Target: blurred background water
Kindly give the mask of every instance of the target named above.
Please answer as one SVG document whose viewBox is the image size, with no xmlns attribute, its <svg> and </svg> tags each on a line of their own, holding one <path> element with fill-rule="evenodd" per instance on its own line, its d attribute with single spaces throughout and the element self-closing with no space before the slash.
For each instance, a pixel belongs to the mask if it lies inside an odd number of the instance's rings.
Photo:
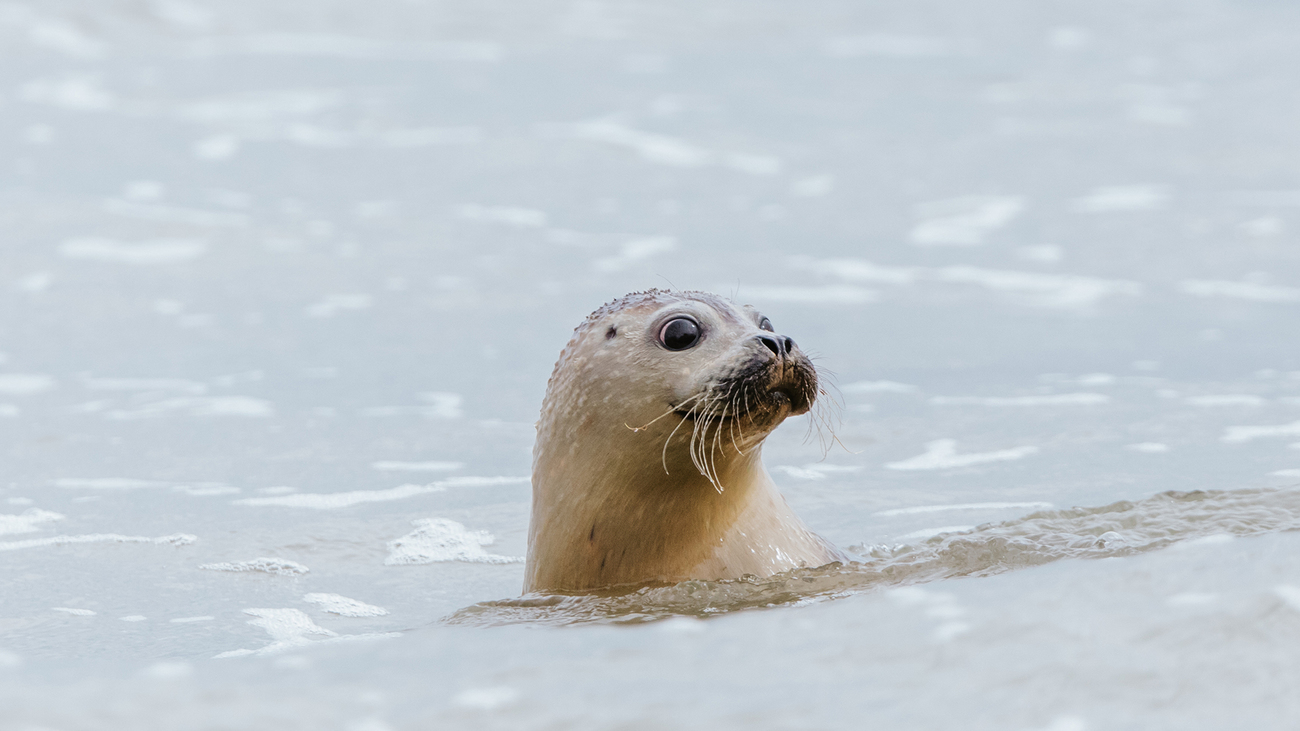
<svg viewBox="0 0 1300 731">
<path fill-rule="evenodd" d="M 1300 6 L 1266 0 L 1171 2 L 550 2 L 36 0 L 0 3 L 0 729 L 831 728 L 1293 728 L 1300 720 L 1300 563 L 1294 485 L 1300 481 L 1300 143 Z M 768 440 L 765 460 L 791 503 L 812 529 L 870 559 L 983 546 L 969 578 L 825 588 L 767 610 L 710 612 L 713 587 L 686 587 L 691 610 L 659 623 L 464 625 L 440 621 L 467 606 L 519 594 L 527 524 L 532 424 L 557 353 L 585 314 L 624 292 L 658 286 L 712 290 L 755 305 L 817 358 L 841 391 L 840 441 L 828 454 L 796 419 Z M 1216 491 L 1197 508 L 1163 513 L 1168 491 Z M 1003 549 L 1044 544 L 1068 533 L 1063 549 L 1020 562 Z M 1084 514 L 1118 501 L 1114 521 Z"/>
</svg>

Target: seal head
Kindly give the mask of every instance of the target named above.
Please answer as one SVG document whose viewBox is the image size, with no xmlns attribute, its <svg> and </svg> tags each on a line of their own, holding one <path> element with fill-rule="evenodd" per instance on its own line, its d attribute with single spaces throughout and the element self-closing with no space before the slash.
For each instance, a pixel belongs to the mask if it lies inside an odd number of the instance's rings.
<svg viewBox="0 0 1300 731">
<path fill-rule="evenodd" d="M 654 290 L 627 295 L 599 309 L 576 329 L 548 384 L 534 450 L 533 493 L 525 592 L 583 591 L 615 585 L 763 576 L 802 566 L 817 566 L 846 558 L 841 552 L 805 528 L 777 491 L 760 459 L 762 441 L 787 417 L 808 412 L 818 395 L 817 371 L 791 338 L 776 333 L 770 321 L 750 305 L 741 307 L 710 293 Z"/>
</svg>

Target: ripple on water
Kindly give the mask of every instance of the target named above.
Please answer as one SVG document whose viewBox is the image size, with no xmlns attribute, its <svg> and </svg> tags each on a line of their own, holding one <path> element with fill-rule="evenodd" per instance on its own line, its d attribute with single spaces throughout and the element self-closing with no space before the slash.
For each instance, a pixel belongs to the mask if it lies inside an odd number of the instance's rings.
<svg viewBox="0 0 1300 731">
<path fill-rule="evenodd" d="M 912 545 L 864 547 L 862 561 L 785 572 L 771 577 L 713 581 L 689 581 L 671 585 L 612 589 L 580 595 L 527 595 L 518 598 L 481 603 L 457 611 L 442 621 L 457 625 L 635 623 L 677 616 L 706 617 L 733 611 L 831 599 L 848 595 L 960 577 L 993 575 L 1070 558 L 1087 559 L 1130 556 L 1193 540 L 1216 536 L 1245 536 L 1300 529 L 1300 489 L 1250 489 L 1227 491 L 1166 492 L 1138 501 L 1122 501 L 1100 507 L 1039 511 L 1011 521 L 981 525 L 962 533 L 936 536 Z"/>
</svg>

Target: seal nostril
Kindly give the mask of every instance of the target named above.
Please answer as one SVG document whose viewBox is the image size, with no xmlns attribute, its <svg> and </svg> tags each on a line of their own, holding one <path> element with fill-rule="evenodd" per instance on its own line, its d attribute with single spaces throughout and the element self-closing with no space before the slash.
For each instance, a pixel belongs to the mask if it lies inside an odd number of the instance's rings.
<svg viewBox="0 0 1300 731">
<path fill-rule="evenodd" d="M 793 340 L 788 337 L 783 337 L 782 342 L 784 347 L 784 351 L 788 354 L 793 352 L 795 350 L 796 346 Z"/>
<path fill-rule="evenodd" d="M 776 337 L 768 335 L 759 335 L 757 337 L 765 347 L 779 357 L 784 354 L 781 341 L 776 338 Z"/>
</svg>

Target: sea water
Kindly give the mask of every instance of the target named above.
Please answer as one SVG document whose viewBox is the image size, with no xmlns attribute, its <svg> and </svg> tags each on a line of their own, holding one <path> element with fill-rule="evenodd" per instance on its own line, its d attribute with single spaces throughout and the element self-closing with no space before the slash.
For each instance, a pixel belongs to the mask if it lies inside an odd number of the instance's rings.
<svg viewBox="0 0 1300 731">
<path fill-rule="evenodd" d="M 0 4 L 0 729 L 912 729 L 1293 728 L 1300 720 L 1300 352 L 1300 148 L 1294 140 L 1300 10 L 1282 2 L 686 3 L 65 1 Z M 797 513 L 856 560 L 810 571 L 563 598 L 521 597 L 533 426 L 551 367 L 574 326 L 606 300 L 647 287 L 707 289 L 756 306 L 815 359 L 833 393 L 820 407 L 831 428 L 794 418 L 766 442 L 764 460 Z"/>
</svg>

